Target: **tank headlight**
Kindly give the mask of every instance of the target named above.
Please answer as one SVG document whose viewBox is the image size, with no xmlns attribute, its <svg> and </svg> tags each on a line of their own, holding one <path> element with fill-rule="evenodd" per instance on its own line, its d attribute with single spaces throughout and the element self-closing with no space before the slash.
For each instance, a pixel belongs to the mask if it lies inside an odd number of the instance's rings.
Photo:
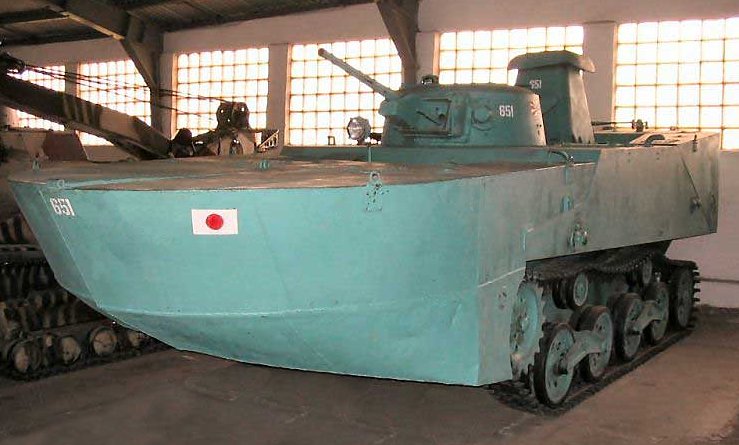
<svg viewBox="0 0 739 445">
<path fill-rule="evenodd" d="M 360 143 L 364 142 L 370 136 L 371 128 L 370 122 L 366 119 L 362 117 L 357 116 L 350 119 L 350 120 L 346 128 L 349 138 Z"/>
</svg>

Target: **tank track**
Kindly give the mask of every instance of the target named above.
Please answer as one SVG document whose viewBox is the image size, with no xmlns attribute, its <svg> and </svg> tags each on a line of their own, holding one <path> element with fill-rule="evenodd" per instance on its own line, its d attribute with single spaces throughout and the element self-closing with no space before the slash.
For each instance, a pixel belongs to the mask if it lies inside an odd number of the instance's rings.
<svg viewBox="0 0 739 445">
<path fill-rule="evenodd" d="M 563 414 L 570 410 L 619 379 L 637 368 L 671 346 L 677 343 L 689 335 L 693 331 L 689 329 L 684 331 L 672 332 L 658 345 L 645 349 L 630 363 L 612 365 L 604 377 L 596 383 L 592 384 L 579 380 L 572 389 L 568 398 L 562 405 L 553 408 L 542 404 L 534 397 L 528 382 L 504 382 L 493 384 L 488 388 L 495 399 L 509 407 L 534 414 L 556 416 Z"/>
<path fill-rule="evenodd" d="M 700 282 L 697 264 L 691 261 L 674 260 L 666 258 L 664 253 L 669 245 L 661 243 L 649 245 L 634 246 L 610 251 L 530 262 L 527 266 L 525 280 L 533 281 L 542 286 L 550 289 L 560 280 L 571 278 L 582 272 L 603 276 L 625 275 L 633 276 L 646 261 L 651 260 L 654 264 L 655 270 L 669 277 L 671 272 L 679 267 L 691 269 L 695 285 Z M 531 374 L 524 379 L 497 383 L 488 386 L 491 395 L 500 402 L 512 408 L 534 414 L 555 416 L 563 414 L 668 348 L 690 335 L 695 325 L 698 298 L 693 298 L 690 324 L 684 330 L 670 325 L 667 335 L 657 345 L 642 347 L 634 359 L 628 362 L 620 362 L 613 354 L 605 374 L 596 383 L 588 383 L 576 373 L 575 380 L 567 398 L 560 406 L 551 407 L 541 403 L 535 398 Z M 701 290 L 696 287 L 693 292 L 697 293 Z"/>
<path fill-rule="evenodd" d="M 526 269 L 526 279 L 545 283 L 557 280 L 573 277 L 582 272 L 591 272 L 609 275 L 633 272 L 648 259 L 662 258 L 667 246 L 663 244 L 654 244 L 643 246 L 633 246 L 601 252 L 561 257 L 530 262 Z"/>
<path fill-rule="evenodd" d="M 5 245 L 13 245 L 26 244 L 30 245 L 35 243 L 35 239 L 30 229 L 21 214 L 17 214 L 3 221 L 0 221 L 0 244 Z"/>
<path fill-rule="evenodd" d="M 0 374 L 18 380 L 34 380 L 99 364 L 108 363 L 164 348 L 163 344 L 143 334 L 125 328 L 107 319 L 61 287 L 54 278 L 53 273 L 42 252 L 35 245 L 21 244 L 0 244 Z"/>
<path fill-rule="evenodd" d="M 126 343 L 127 335 L 131 331 L 104 318 L 102 322 L 87 323 L 81 326 L 88 332 L 101 327 L 110 327 L 116 334 L 119 346 L 123 343 L 124 347 L 119 347 L 112 353 L 105 355 L 96 355 L 91 347 L 82 348 L 80 359 L 70 364 L 59 363 L 56 359 L 54 349 L 50 347 L 45 348 L 41 366 L 28 372 L 19 372 L 7 362 L 0 365 L 0 374 L 4 377 L 19 381 L 33 381 L 47 378 L 92 367 L 108 364 L 151 353 L 166 350 L 168 346 L 150 337 L 146 337 L 143 343 L 136 348 Z M 37 337 L 37 341 L 43 341 L 43 337 Z"/>
</svg>

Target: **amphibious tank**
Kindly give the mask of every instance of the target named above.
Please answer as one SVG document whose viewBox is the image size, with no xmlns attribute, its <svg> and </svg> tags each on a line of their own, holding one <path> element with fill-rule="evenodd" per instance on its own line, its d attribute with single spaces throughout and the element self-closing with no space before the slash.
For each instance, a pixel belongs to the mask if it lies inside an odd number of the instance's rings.
<svg viewBox="0 0 739 445">
<path fill-rule="evenodd" d="M 528 381 L 540 402 L 554 407 L 564 402 L 574 381 L 596 382 L 617 364 L 635 360 L 645 348 L 689 327 L 697 278 L 696 264 L 665 257 L 669 241 L 716 232 L 719 135 L 683 131 L 634 133 L 633 138 L 593 133 L 581 74 L 594 68 L 588 58 L 567 52 L 524 54 L 510 63 L 519 72 L 516 85 L 441 85 L 433 75 L 397 91 L 388 89 L 322 50 L 321 54 L 385 97 L 379 112 L 386 118 L 382 135 L 372 134 L 365 119 L 353 119 L 347 128 L 357 147 L 299 148 L 237 156 L 179 158 L 107 165 L 73 164 L 36 169 L 11 176 L 12 188 L 60 283 L 89 304 L 123 324 L 142 331 L 174 347 L 250 363 L 350 375 L 477 386 L 506 381 Z"/>
</svg>

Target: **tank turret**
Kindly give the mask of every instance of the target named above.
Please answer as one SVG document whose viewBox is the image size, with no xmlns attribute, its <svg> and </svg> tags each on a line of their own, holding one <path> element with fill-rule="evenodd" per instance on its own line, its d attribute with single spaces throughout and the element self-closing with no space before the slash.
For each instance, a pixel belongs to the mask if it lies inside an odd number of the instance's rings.
<svg viewBox="0 0 739 445">
<path fill-rule="evenodd" d="M 384 97 L 379 112 L 385 119 L 381 145 L 388 147 L 399 146 L 451 147 L 460 146 L 542 146 L 546 143 L 539 96 L 528 89 L 496 84 L 462 85 L 440 85 L 436 76 L 426 76 L 421 83 L 395 91 L 380 83 L 324 50 L 320 48 L 319 55 L 333 63 Z"/>
</svg>

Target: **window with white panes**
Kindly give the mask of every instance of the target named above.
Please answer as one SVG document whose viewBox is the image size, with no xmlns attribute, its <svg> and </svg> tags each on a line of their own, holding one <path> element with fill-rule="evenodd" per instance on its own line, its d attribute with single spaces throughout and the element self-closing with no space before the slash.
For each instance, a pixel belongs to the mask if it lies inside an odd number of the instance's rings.
<svg viewBox="0 0 739 445">
<path fill-rule="evenodd" d="M 266 128 L 266 118 L 269 69 L 269 48 L 251 48 L 231 51 L 216 51 L 185 54 L 181 54 L 177 57 L 176 68 L 177 77 L 176 120 L 177 128 L 188 128 L 196 135 L 216 128 L 216 111 L 222 100 L 246 102 L 250 112 L 249 124 L 253 128 Z"/>
<path fill-rule="evenodd" d="M 43 68 L 41 72 L 27 70 L 19 75 L 15 76 L 23 80 L 57 91 L 65 91 L 65 82 L 64 78 L 65 70 L 64 66 L 48 66 Z M 48 129 L 59 131 L 64 130 L 63 126 L 57 123 L 43 119 L 21 111 L 17 111 L 18 126 L 31 128 Z"/>
<path fill-rule="evenodd" d="M 401 62 L 394 45 L 390 39 L 372 39 L 360 41 L 346 41 L 321 44 L 293 45 L 291 52 L 288 140 L 291 145 L 328 145 L 330 139 L 337 144 L 348 144 L 353 142 L 347 136 L 346 127 L 350 117 L 361 116 L 370 121 L 373 131 L 381 131 L 385 120 L 378 112 L 383 97 L 319 56 L 318 49 L 322 47 L 393 90 L 401 86 Z"/>
<path fill-rule="evenodd" d="M 727 149 L 739 149 L 739 17 L 726 19 L 673 21 L 621 24 L 618 29 L 617 62 L 615 77 L 615 121 L 627 123 L 635 119 L 642 119 L 655 128 L 667 128 L 676 127 L 688 130 L 695 129 L 722 132 L 722 148 Z"/>
<path fill-rule="evenodd" d="M 583 26 L 567 26 L 565 27 L 544 27 L 524 29 L 467 31 L 442 33 L 440 39 L 439 70 L 440 82 L 445 84 L 494 83 L 514 85 L 518 70 L 507 70 L 508 62 L 518 55 L 534 52 L 557 50 L 568 50 L 579 54 L 583 53 Z"/>
<path fill-rule="evenodd" d="M 133 62 L 129 60 L 94 63 L 84 63 L 80 65 L 79 70 L 80 77 L 79 84 L 79 94 L 81 98 L 138 118 L 149 124 L 151 123 L 150 93 L 143 78 L 138 72 Z M 80 138 L 84 145 L 109 145 L 108 141 L 83 132 Z"/>
</svg>

